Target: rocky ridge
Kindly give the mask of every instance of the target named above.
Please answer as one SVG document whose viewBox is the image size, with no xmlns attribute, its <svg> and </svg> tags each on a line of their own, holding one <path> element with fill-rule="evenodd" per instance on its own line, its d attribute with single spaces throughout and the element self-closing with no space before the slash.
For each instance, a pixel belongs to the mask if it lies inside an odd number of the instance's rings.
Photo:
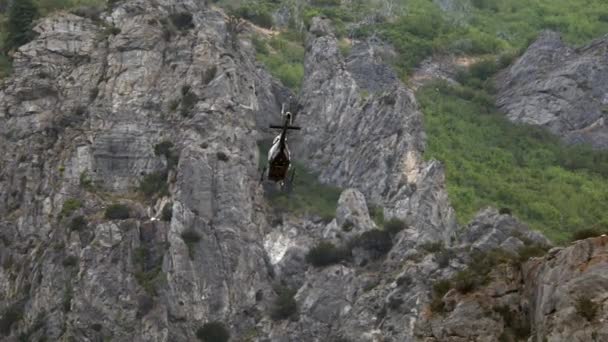
<svg viewBox="0 0 608 342">
<path fill-rule="evenodd" d="M 605 121 L 608 110 L 608 68 L 608 37 L 600 38 L 585 46 L 575 48 L 565 44 L 557 32 L 545 31 L 515 63 L 497 77 L 497 86 L 498 90 L 497 105 L 511 121 L 541 126 L 562 137 L 567 143 L 585 143 L 599 149 L 608 148 L 608 126 Z"/>
</svg>

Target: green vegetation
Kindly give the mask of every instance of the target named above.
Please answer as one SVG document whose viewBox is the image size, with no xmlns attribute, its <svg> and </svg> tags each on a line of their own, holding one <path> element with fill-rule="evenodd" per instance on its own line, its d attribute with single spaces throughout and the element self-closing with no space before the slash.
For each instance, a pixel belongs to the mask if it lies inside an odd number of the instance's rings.
<svg viewBox="0 0 608 342">
<path fill-rule="evenodd" d="M 300 215 L 315 215 L 320 217 L 325 221 L 329 222 L 335 215 L 338 200 L 341 193 L 341 189 L 320 183 L 316 175 L 311 173 L 301 164 L 296 161 L 292 165 L 296 171 L 294 183 L 294 191 L 290 194 L 278 191 L 274 192 L 268 192 L 266 195 L 272 207 L 279 212 L 290 212 Z M 258 144 L 260 152 L 260 158 L 259 162 L 260 168 L 267 163 L 267 153 L 271 145 L 271 141 L 260 141 Z"/>
<path fill-rule="evenodd" d="M 418 92 L 418 98 L 425 115 L 425 125 L 428 138 L 426 157 L 440 160 L 445 163 L 448 189 L 452 204 L 455 208 L 462 223 L 469 221 L 477 211 L 488 205 L 507 208 L 515 215 L 527 222 L 553 240 L 559 242 L 566 241 L 577 227 L 601 225 L 608 227 L 608 215 L 603 205 L 608 199 L 608 153 L 595 151 L 583 146 L 568 147 L 561 143 L 558 138 L 540 128 L 511 124 L 482 98 L 487 92 L 480 88 L 452 87 L 440 82 L 422 88 Z"/>
<path fill-rule="evenodd" d="M 586 320 L 591 321 L 597 316 L 597 313 L 600 306 L 589 298 L 584 296 L 581 296 L 576 300 L 575 307 L 578 314 L 586 319 Z"/>
<path fill-rule="evenodd" d="M 160 143 L 155 145 L 154 150 L 156 156 L 165 156 L 167 163 L 167 169 L 173 169 L 177 166 L 179 159 L 179 153 L 175 152 L 174 144 L 170 141 L 163 141 Z"/>
<path fill-rule="evenodd" d="M 22 303 L 14 303 L 6 308 L 4 311 L 0 312 L 0 335 L 7 336 L 10 332 L 13 325 L 17 323 L 23 319 L 23 307 Z"/>
<path fill-rule="evenodd" d="M 295 92 L 299 91 L 304 74 L 304 69 L 303 64 L 304 58 L 303 35 L 292 31 L 287 31 L 268 39 L 264 39 L 257 37 L 252 37 L 252 42 L 256 50 L 256 56 L 268 69 L 271 74 L 279 79 L 286 86 L 290 88 Z"/>
<path fill-rule="evenodd" d="M 324 242 L 319 243 L 314 247 L 310 249 L 305 259 L 314 266 L 317 267 L 322 267 L 338 263 L 345 259 L 349 257 L 349 251 L 343 248 L 337 247 L 330 242 Z"/>
<path fill-rule="evenodd" d="M 172 218 L 173 214 L 172 209 L 173 206 L 172 203 L 167 203 L 163 208 L 161 212 L 161 220 L 166 222 L 170 222 Z"/>
<path fill-rule="evenodd" d="M 227 342 L 230 338 L 230 334 L 222 322 L 210 322 L 205 324 L 197 330 L 196 335 L 198 339 L 204 342 Z"/>
<path fill-rule="evenodd" d="M 71 198 L 66 200 L 63 204 L 62 209 L 59 215 L 60 218 L 68 217 L 69 216 L 75 211 L 82 207 L 82 204 L 80 200 Z"/>
<path fill-rule="evenodd" d="M 391 236 L 387 231 L 383 230 L 376 229 L 372 229 L 363 233 L 351 242 L 351 247 L 358 247 L 376 254 L 376 256 L 380 256 L 385 254 L 389 252 L 392 247 L 392 240 Z"/>
<path fill-rule="evenodd" d="M 297 314 L 297 304 L 294 298 L 296 291 L 286 287 L 280 286 L 275 287 L 275 291 L 278 295 L 273 304 L 271 308 L 270 316 L 275 320 L 281 320 L 290 318 Z"/>
<path fill-rule="evenodd" d="M 499 339 L 500 342 L 505 341 L 523 341 L 527 340 L 531 333 L 530 321 L 527 313 L 523 314 L 512 311 L 509 307 L 506 306 L 494 307 L 494 311 L 501 315 L 504 323 L 504 330 Z"/>
<path fill-rule="evenodd" d="M 164 278 L 164 273 L 162 273 L 162 257 L 155 258 L 149 247 L 143 246 L 136 249 L 133 255 L 133 262 L 136 269 L 134 275 L 137 282 L 145 291 L 150 297 L 155 297 L 158 293 L 158 289 L 160 285 L 167 278 Z"/>
<path fill-rule="evenodd" d="M 76 256 L 72 255 L 65 257 L 62 263 L 63 266 L 66 267 L 73 267 L 77 265 L 79 260 L 80 259 Z"/>
<path fill-rule="evenodd" d="M 394 236 L 395 235 L 406 228 L 408 224 L 404 221 L 397 218 L 391 218 L 389 221 L 385 222 L 383 226 L 385 231 L 387 231 L 390 235 Z"/>
<path fill-rule="evenodd" d="M 34 21 L 38 15 L 38 9 L 32 0 L 21 0 L 17 1 L 13 1 L 8 11 L 7 34 L 4 48 L 9 51 L 27 43 L 35 37 L 35 33 L 32 30 Z"/>
<path fill-rule="evenodd" d="M 433 285 L 432 298 L 431 304 L 430 304 L 432 312 L 437 313 L 444 312 L 445 308 L 444 301 L 443 303 L 443 298 L 448 291 L 452 288 L 452 284 L 450 280 L 444 279 L 440 280 Z"/>
<path fill-rule="evenodd" d="M 174 13 L 169 16 L 170 19 L 174 26 L 178 29 L 184 31 L 195 27 L 193 23 L 192 20 L 193 19 L 192 14 L 185 12 L 181 12 L 179 13 Z"/>
<path fill-rule="evenodd" d="M 130 212 L 129 207 L 123 204 L 117 203 L 111 205 L 106 208 L 104 216 L 106 219 L 113 220 L 124 220 L 129 218 L 130 216 Z"/>
<path fill-rule="evenodd" d="M 603 230 L 593 227 L 595 228 L 581 229 L 576 231 L 572 234 L 571 241 L 575 241 L 582 240 L 590 238 L 598 237 L 608 233 L 608 229 L 603 229 Z"/>
<path fill-rule="evenodd" d="M 148 174 L 144 176 L 139 185 L 139 191 L 147 197 L 151 197 L 157 195 L 161 196 L 165 196 L 168 194 L 168 190 L 167 177 L 168 175 L 166 171 L 160 171 L 154 173 Z"/>
</svg>

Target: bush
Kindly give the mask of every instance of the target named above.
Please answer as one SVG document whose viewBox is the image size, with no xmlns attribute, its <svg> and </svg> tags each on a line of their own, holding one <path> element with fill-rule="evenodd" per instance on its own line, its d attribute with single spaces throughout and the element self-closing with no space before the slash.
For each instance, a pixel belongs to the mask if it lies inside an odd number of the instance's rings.
<svg viewBox="0 0 608 342">
<path fill-rule="evenodd" d="M 278 295 L 273 304 L 270 315 L 275 320 L 280 320 L 289 318 L 296 314 L 297 310 L 297 304 L 294 297 L 297 291 L 284 287 L 280 287 L 275 289 Z"/>
<path fill-rule="evenodd" d="M 172 208 L 173 206 L 170 202 L 163 207 L 161 214 L 161 220 L 166 222 L 170 222 L 172 218 Z"/>
<path fill-rule="evenodd" d="M 457 290 L 462 293 L 468 293 L 476 289 L 480 285 L 485 282 L 485 278 L 475 273 L 471 269 L 467 269 L 462 271 L 458 272 L 452 280 L 453 287 Z"/>
<path fill-rule="evenodd" d="M 384 223 L 384 230 L 388 232 L 390 234 L 394 236 L 395 235 L 406 228 L 408 226 L 407 225 L 404 221 L 397 218 L 391 218 L 390 220 Z"/>
<path fill-rule="evenodd" d="M 150 197 L 156 195 L 164 196 L 168 194 L 168 190 L 167 179 L 168 173 L 165 171 L 160 171 L 151 174 L 145 175 L 141 181 L 139 187 L 139 191 L 143 193 L 146 196 Z"/>
<path fill-rule="evenodd" d="M 170 141 L 164 141 L 160 143 L 155 145 L 154 150 L 156 156 L 164 156 L 167 161 L 167 169 L 173 169 L 178 164 L 179 156 L 174 150 L 174 144 Z"/>
<path fill-rule="evenodd" d="M 392 240 L 388 232 L 376 229 L 375 229 L 364 232 L 354 241 L 354 246 L 362 248 L 369 251 L 373 251 L 381 254 L 385 254 L 389 252 L 392 247 Z"/>
<path fill-rule="evenodd" d="M 511 209 L 504 207 L 502 208 L 500 208 L 499 213 L 501 215 L 512 215 L 512 213 Z"/>
<path fill-rule="evenodd" d="M 377 226 L 383 226 L 384 224 L 384 217 L 383 208 L 380 206 L 372 204 L 371 204 L 369 205 L 368 206 L 368 210 L 371 217 L 374 222 L 375 222 Z"/>
<path fill-rule="evenodd" d="M 85 217 L 83 216 L 77 216 L 72 219 L 69 226 L 70 231 L 80 231 L 85 228 L 87 227 L 87 221 Z"/>
<path fill-rule="evenodd" d="M 16 303 L 11 305 L 2 312 L 0 318 L 0 335 L 7 336 L 10 332 L 13 325 L 17 323 L 23 319 L 23 305 L 20 303 Z"/>
<path fill-rule="evenodd" d="M 35 4 L 32 0 L 21 0 L 17 1 L 13 1 L 9 9 L 8 13 L 7 34 L 5 46 L 5 50 L 9 51 L 15 48 L 17 48 L 31 41 L 35 37 L 35 33 L 32 30 L 32 26 L 34 21 L 38 15 L 38 10 Z"/>
<path fill-rule="evenodd" d="M 583 317 L 589 321 L 593 321 L 597 314 L 599 307 L 600 306 L 587 297 L 581 296 L 576 300 L 575 307 L 578 314 Z"/>
<path fill-rule="evenodd" d="M 70 216 L 73 212 L 82 207 L 82 204 L 80 200 L 76 199 L 67 199 L 63 204 L 62 209 L 60 213 L 60 217 L 66 217 Z"/>
<path fill-rule="evenodd" d="M 77 265 L 79 260 L 80 259 L 76 256 L 70 255 L 65 258 L 62 263 L 64 267 L 73 267 Z"/>
<path fill-rule="evenodd" d="M 441 251 L 445 248 L 444 247 L 442 242 L 427 242 L 423 244 L 420 247 L 429 253 L 436 253 Z"/>
<path fill-rule="evenodd" d="M 314 247 L 310 249 L 305 259 L 314 266 L 317 267 L 321 267 L 330 265 L 338 263 L 343 260 L 347 257 L 347 253 L 344 249 L 336 247 L 330 242 L 321 242 Z"/>
<path fill-rule="evenodd" d="M 532 245 L 528 246 L 524 246 L 518 249 L 519 259 L 520 262 L 524 262 L 533 257 L 540 257 L 546 254 L 547 250 L 546 248 L 536 245 Z"/>
<path fill-rule="evenodd" d="M 576 231 L 572 234 L 571 241 L 585 240 L 585 239 L 597 237 L 602 235 L 606 233 L 602 233 L 600 230 L 593 228 L 589 228 L 587 229 L 583 229 Z"/>
<path fill-rule="evenodd" d="M 262 8 L 256 8 L 244 6 L 233 11 L 233 15 L 250 21 L 254 24 L 261 27 L 269 29 L 273 27 L 273 20 L 272 16 L 266 9 Z"/>
<path fill-rule="evenodd" d="M 104 216 L 106 219 L 113 220 L 124 220 L 129 218 L 130 216 L 130 212 L 129 207 L 123 204 L 117 203 L 111 205 L 106 208 Z"/>
<path fill-rule="evenodd" d="M 186 30 L 191 29 L 195 27 L 192 21 L 193 19 L 192 14 L 191 14 L 187 12 L 182 12 L 180 13 L 174 13 L 169 16 L 170 19 L 173 24 L 177 29 L 182 30 Z"/>
<path fill-rule="evenodd" d="M 230 338 L 230 334 L 222 322 L 210 322 L 205 324 L 197 330 L 196 335 L 198 339 L 204 342 L 227 342 Z"/>
</svg>

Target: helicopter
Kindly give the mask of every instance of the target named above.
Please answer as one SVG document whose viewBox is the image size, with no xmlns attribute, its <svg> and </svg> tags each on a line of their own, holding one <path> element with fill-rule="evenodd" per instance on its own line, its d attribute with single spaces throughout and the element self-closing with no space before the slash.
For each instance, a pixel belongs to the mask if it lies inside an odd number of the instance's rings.
<svg viewBox="0 0 608 342">
<path fill-rule="evenodd" d="M 281 133 L 274 138 L 272 145 L 268 153 L 268 163 L 264 167 L 262 171 L 260 182 L 261 184 L 265 179 L 279 183 L 282 190 L 286 189 L 287 185 L 291 186 L 295 178 L 295 168 L 291 166 L 290 152 L 287 143 L 287 132 L 290 130 L 301 130 L 301 127 L 293 126 L 293 114 L 290 112 L 285 112 L 285 107 L 284 104 L 281 113 L 284 118 L 284 122 L 283 125 L 270 125 L 270 129 L 280 129 Z"/>
</svg>

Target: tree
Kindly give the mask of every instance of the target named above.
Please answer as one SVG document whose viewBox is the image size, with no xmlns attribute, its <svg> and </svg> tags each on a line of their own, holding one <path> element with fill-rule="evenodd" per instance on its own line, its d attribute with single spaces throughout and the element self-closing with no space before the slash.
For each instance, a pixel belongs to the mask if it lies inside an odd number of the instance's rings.
<svg viewBox="0 0 608 342">
<path fill-rule="evenodd" d="M 13 1 L 9 8 L 8 19 L 8 32 L 6 44 L 6 49 L 9 50 L 16 48 L 29 42 L 34 38 L 34 34 L 32 27 L 34 21 L 38 15 L 38 9 L 32 0 L 20 0 L 18 1 Z"/>
</svg>

